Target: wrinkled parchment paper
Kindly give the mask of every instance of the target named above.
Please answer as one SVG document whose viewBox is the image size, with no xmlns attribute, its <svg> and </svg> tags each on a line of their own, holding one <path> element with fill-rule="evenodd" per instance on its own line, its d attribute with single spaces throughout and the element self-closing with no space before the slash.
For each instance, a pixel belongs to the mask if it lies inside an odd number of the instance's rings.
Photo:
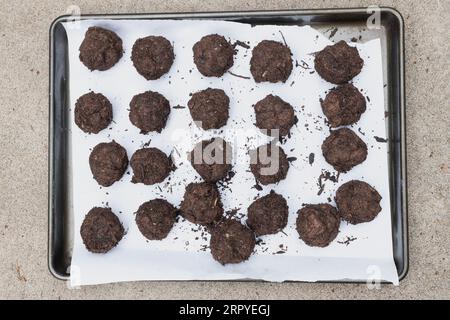
<svg viewBox="0 0 450 320">
<path fill-rule="evenodd" d="M 141 280 L 192 280 L 259 279 L 279 282 L 287 280 L 315 281 L 338 280 L 383 280 L 398 284 L 398 277 L 393 258 L 387 160 L 387 143 L 377 141 L 375 137 L 386 138 L 381 52 L 379 39 L 356 45 L 365 63 L 363 70 L 353 81 L 367 98 L 367 110 L 352 128 L 368 145 L 368 157 L 366 161 L 345 174 L 338 175 L 324 160 L 320 148 L 329 131 L 325 124 L 319 101 L 333 85 L 323 80 L 314 71 L 313 54 L 332 42 L 310 26 L 254 26 L 234 22 L 189 20 L 84 20 L 74 23 L 65 23 L 69 42 L 70 90 L 70 121 L 73 186 L 74 244 L 71 271 L 71 285 L 82 285 Z M 159 241 L 147 241 L 140 233 L 134 221 L 134 213 L 143 202 L 162 196 L 177 207 L 180 203 L 187 183 L 201 180 L 186 159 L 186 154 L 197 141 L 218 135 L 234 145 L 234 177 L 219 186 L 225 210 L 246 221 L 246 209 L 255 197 L 266 195 L 272 189 L 284 195 L 289 205 L 289 218 L 287 226 L 282 233 L 260 237 L 255 252 L 248 261 L 239 264 L 222 266 L 213 259 L 209 251 L 209 235 L 204 229 L 180 218 L 166 239 Z M 334 195 L 337 188 L 350 179 L 361 179 L 375 187 L 383 197 L 381 202 L 382 210 L 374 221 L 357 225 L 341 222 L 340 231 L 336 239 L 326 248 L 309 247 L 300 240 L 295 229 L 296 212 L 306 203 L 334 203 Z M 299 122 L 292 130 L 292 137 L 281 145 L 292 162 L 286 179 L 278 184 L 266 186 L 260 191 L 253 187 L 256 181 L 248 170 L 248 150 L 268 142 L 268 138 L 259 132 L 253 124 L 255 120 L 252 105 L 270 93 L 277 95 L 294 106 Z M 131 183 L 131 167 L 120 181 L 107 188 L 100 187 L 92 177 L 88 162 L 89 153 L 95 145 L 113 139 L 124 146 L 130 159 L 135 150 L 147 145 L 159 148 L 168 154 L 172 153 L 177 169 L 162 184 L 151 186 Z M 295 66 L 286 84 L 256 84 L 254 80 L 235 76 L 251 77 L 249 66 L 252 48 L 259 42 L 266 39 L 285 41 L 292 51 Z M 84 216 L 93 206 L 110 206 L 124 225 L 126 234 L 117 247 L 106 254 L 92 254 L 85 249 L 79 231 Z M 249 44 L 250 50 L 238 45 L 231 72 L 220 78 L 205 78 L 197 71 L 192 58 L 192 45 L 202 37 L 212 33 L 222 34 L 233 43 L 238 40 Z M 123 39 L 124 56 L 112 69 L 102 72 L 91 72 L 79 61 L 78 50 L 88 26 L 103 26 L 114 31 Z M 176 58 L 170 72 L 157 81 L 147 81 L 137 73 L 130 59 L 132 46 L 135 40 L 150 35 L 162 35 L 173 43 Z M 186 107 L 190 94 L 208 87 L 224 89 L 230 99 L 230 118 L 224 130 L 203 131 L 195 126 Z M 141 135 L 128 119 L 129 102 L 134 95 L 148 90 L 160 92 L 169 100 L 172 107 L 167 126 L 161 134 Z M 91 90 L 103 93 L 113 104 L 114 121 L 109 128 L 96 135 L 85 134 L 73 122 L 73 109 L 77 98 Z M 327 175 L 332 179 L 318 179 Z"/>
</svg>

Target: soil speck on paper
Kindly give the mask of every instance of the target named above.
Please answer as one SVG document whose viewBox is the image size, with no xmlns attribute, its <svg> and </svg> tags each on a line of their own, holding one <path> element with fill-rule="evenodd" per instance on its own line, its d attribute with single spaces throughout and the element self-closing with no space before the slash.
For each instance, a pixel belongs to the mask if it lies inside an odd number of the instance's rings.
<svg viewBox="0 0 450 320">
<path fill-rule="evenodd" d="M 310 153 L 308 157 L 309 164 L 312 165 L 314 162 L 315 155 L 314 153 Z"/>
<path fill-rule="evenodd" d="M 336 34 L 338 30 L 338 28 L 333 28 L 330 33 L 329 38 L 329 39 L 333 38 Z"/>
<path fill-rule="evenodd" d="M 317 195 L 321 195 L 323 193 L 325 186 L 324 182 L 329 180 L 330 181 L 334 182 L 332 183 L 337 183 L 339 179 L 339 172 L 335 175 L 326 170 L 322 170 L 322 172 L 318 179 L 318 183 L 317 184 L 319 188 Z"/>
<path fill-rule="evenodd" d="M 287 47 L 288 46 L 284 36 L 282 32 L 281 31 L 280 29 L 279 32 L 280 33 L 285 46 Z"/>
<path fill-rule="evenodd" d="M 227 72 L 233 76 L 244 79 L 250 79 L 250 77 L 248 76 L 239 75 L 234 73 L 230 71 Z"/>
<path fill-rule="evenodd" d="M 235 47 L 240 46 L 246 49 L 248 49 L 251 47 L 246 43 L 242 41 L 238 40 L 236 41 L 235 41 L 233 45 L 232 44 L 233 48 L 237 48 Z"/>
</svg>

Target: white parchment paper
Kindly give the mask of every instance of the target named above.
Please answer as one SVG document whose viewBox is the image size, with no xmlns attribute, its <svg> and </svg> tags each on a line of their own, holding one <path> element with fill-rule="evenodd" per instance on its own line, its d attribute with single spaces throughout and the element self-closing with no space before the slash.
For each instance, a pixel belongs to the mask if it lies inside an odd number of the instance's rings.
<svg viewBox="0 0 450 320">
<path fill-rule="evenodd" d="M 386 143 L 376 141 L 374 137 L 386 138 L 380 39 L 356 45 L 365 63 L 363 70 L 352 82 L 367 96 L 367 110 L 352 128 L 368 145 L 368 157 L 366 161 L 345 174 L 339 175 L 324 161 L 320 146 L 330 131 L 325 124 L 319 101 L 333 85 L 324 81 L 314 71 L 313 54 L 332 42 L 309 26 L 252 26 L 235 22 L 188 20 L 84 20 L 80 22 L 65 24 L 69 40 L 70 94 L 70 121 L 73 186 L 74 244 L 71 271 L 71 285 L 83 285 L 136 280 L 179 280 L 260 279 L 270 281 L 300 280 L 305 281 L 334 280 L 383 280 L 398 284 L 398 277 L 393 258 Z M 196 142 L 213 136 L 221 136 L 234 146 L 234 177 L 219 187 L 225 210 L 234 212 L 237 218 L 246 219 L 246 209 L 255 197 L 266 195 L 272 189 L 284 195 L 289 205 L 289 218 L 287 226 L 282 233 L 260 237 L 255 252 L 248 261 L 239 264 L 222 266 L 213 259 L 209 251 L 209 235 L 204 229 L 180 218 L 166 239 L 159 241 L 147 241 L 140 233 L 134 221 L 134 213 L 143 202 L 159 197 L 164 198 L 176 206 L 180 205 L 187 183 L 202 180 L 186 160 L 186 154 Z M 342 222 L 337 238 L 326 248 L 309 247 L 300 240 L 295 229 L 296 212 L 306 203 L 334 203 L 334 195 L 337 188 L 350 179 L 360 179 L 374 186 L 382 196 L 382 210 L 376 219 L 369 223 L 353 225 Z M 259 42 L 266 39 L 285 41 L 292 51 L 295 64 L 292 74 L 285 84 L 256 84 L 253 79 L 246 79 L 227 74 L 220 78 L 205 78 L 197 71 L 192 58 L 192 46 L 203 36 L 212 33 L 222 34 L 233 43 L 237 40 L 248 42 L 250 49 L 238 46 L 231 73 L 250 78 L 249 64 L 252 48 Z M 270 93 L 277 95 L 294 106 L 299 122 L 292 130 L 291 138 L 281 145 L 292 162 L 286 179 L 275 185 L 265 186 L 260 192 L 254 187 L 255 181 L 249 169 L 248 149 L 257 147 L 269 140 L 254 127 L 254 113 L 252 105 Z M 173 154 L 177 168 L 162 184 L 151 186 L 131 183 L 131 167 L 120 181 L 107 188 L 100 187 L 92 177 L 88 162 L 89 154 L 95 145 L 113 139 L 126 148 L 129 158 L 139 148 L 149 145 Z M 117 214 L 127 232 L 117 247 L 106 254 L 92 254 L 85 249 L 79 231 L 84 216 L 92 207 L 108 205 Z M 124 56 L 112 69 L 102 72 L 91 72 L 80 62 L 78 49 L 88 27 L 93 25 L 105 27 L 116 32 L 123 40 Z M 146 81 L 133 67 L 130 57 L 135 40 L 149 35 L 162 35 L 173 43 L 176 58 L 170 72 L 157 81 Z M 174 106 L 187 106 L 189 94 L 209 87 L 222 88 L 230 98 L 230 118 L 224 130 L 203 131 L 193 124 L 188 109 Z M 172 108 L 167 125 L 161 134 L 142 135 L 130 122 L 128 116 L 129 103 L 134 95 L 149 90 L 160 92 L 170 101 Z M 109 128 L 96 135 L 85 134 L 73 122 L 73 109 L 77 98 L 91 90 L 103 93 L 113 104 L 114 121 Z M 338 181 L 322 179 L 324 191 L 319 194 L 319 177 L 326 171 Z"/>
</svg>

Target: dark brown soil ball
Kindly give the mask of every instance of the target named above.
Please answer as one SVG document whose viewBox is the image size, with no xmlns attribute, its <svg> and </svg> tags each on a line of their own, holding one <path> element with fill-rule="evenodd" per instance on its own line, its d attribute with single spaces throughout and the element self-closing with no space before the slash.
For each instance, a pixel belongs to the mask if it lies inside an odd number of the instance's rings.
<svg viewBox="0 0 450 320">
<path fill-rule="evenodd" d="M 251 160 L 250 168 L 257 181 L 262 184 L 265 185 L 276 183 L 286 178 L 289 167 L 289 162 L 286 155 L 282 149 L 274 144 L 267 144 L 259 147 L 255 150 L 250 150 L 250 162 Z"/>
<path fill-rule="evenodd" d="M 143 236 L 150 240 L 161 240 L 167 237 L 168 234 L 171 230 L 175 222 L 177 214 L 177 209 L 164 199 L 154 199 L 142 204 L 137 211 L 135 220 L 138 227 Z"/>
<path fill-rule="evenodd" d="M 140 129 L 142 134 L 146 134 L 149 132 L 156 132 L 160 133 L 165 126 L 170 112 L 170 105 L 168 100 L 164 96 L 156 92 L 149 91 L 135 95 L 130 102 L 130 109 L 129 118 L 133 125 Z"/>
<path fill-rule="evenodd" d="M 205 130 L 222 128 L 226 124 L 229 117 L 229 106 L 230 100 L 223 90 L 210 88 L 194 93 L 188 103 L 189 111 L 195 123 Z"/>
<path fill-rule="evenodd" d="M 363 113 L 366 109 L 366 100 L 359 90 L 351 84 L 343 84 L 333 89 L 326 95 L 325 100 L 321 101 L 321 107 L 331 127 L 338 127 L 352 124 L 358 121 Z"/>
<path fill-rule="evenodd" d="M 339 231 L 340 220 L 336 208 L 328 204 L 318 204 L 316 205 L 307 205 L 298 211 L 298 215 L 296 223 L 297 230 L 301 239 L 309 246 L 324 247 L 328 246 L 336 237 Z"/>
<path fill-rule="evenodd" d="M 111 103 L 105 96 L 99 93 L 90 92 L 79 97 L 76 103 L 74 112 L 75 116 L 75 122 L 81 130 L 87 133 L 95 133 L 95 134 L 108 127 L 112 120 L 113 116 Z"/>
<path fill-rule="evenodd" d="M 277 129 L 280 136 L 287 136 L 291 128 L 296 122 L 296 118 L 293 107 L 288 103 L 281 99 L 280 97 L 270 94 L 263 99 L 256 103 L 254 107 L 256 116 L 256 126 L 261 129 L 266 130 L 266 135 L 274 135 L 273 129 Z"/>
<path fill-rule="evenodd" d="M 80 230 L 81 237 L 87 250 L 94 253 L 105 253 L 109 251 L 117 245 L 124 235 L 124 229 L 118 217 L 112 212 L 110 208 L 93 207 L 85 217 Z"/>
<path fill-rule="evenodd" d="M 90 27 L 87 31 L 79 49 L 79 57 L 81 62 L 91 71 L 96 70 L 102 71 L 110 69 L 113 66 L 120 60 L 123 54 L 122 40 L 117 34 L 112 31 L 99 27 Z"/>
<path fill-rule="evenodd" d="M 223 214 L 223 208 L 220 195 L 217 187 L 213 184 L 205 182 L 200 183 L 190 183 L 186 188 L 183 201 L 182 201 L 180 209 L 182 216 L 192 223 L 203 224 L 210 224 L 219 220 Z"/>
<path fill-rule="evenodd" d="M 230 145 L 221 138 L 215 138 L 208 140 L 204 140 L 196 144 L 194 148 L 189 155 L 189 160 L 193 167 L 206 182 L 215 182 L 226 178 L 232 167 L 232 150 Z"/>
<path fill-rule="evenodd" d="M 230 43 L 222 36 L 215 34 L 204 36 L 204 37 L 193 46 L 193 50 L 194 62 L 202 75 L 209 77 L 221 77 L 233 64 L 233 60 L 234 50 Z"/>
<path fill-rule="evenodd" d="M 150 36 L 138 39 L 133 45 L 131 59 L 136 70 L 147 80 L 154 80 L 158 79 L 169 71 L 175 58 L 173 48 L 170 42 L 165 38 L 161 36 Z"/>
<path fill-rule="evenodd" d="M 235 220 L 231 219 L 226 219 L 221 222 L 212 229 L 211 232 L 210 245 L 211 253 L 214 259 L 223 265 L 233 263 L 239 263 L 248 259 L 253 251 L 256 243 L 254 233 L 247 227 Z"/>
<path fill-rule="evenodd" d="M 105 187 L 111 186 L 115 182 L 121 179 L 128 165 L 128 160 L 127 153 L 124 147 L 114 141 L 107 143 L 100 143 L 94 147 L 89 157 L 89 165 L 94 178 L 99 184 Z"/>
<path fill-rule="evenodd" d="M 356 47 L 351 47 L 344 41 L 340 41 L 332 45 L 326 46 L 323 50 L 317 53 L 315 57 L 315 69 L 322 78 L 329 82 L 336 84 L 342 84 L 349 81 L 361 72 L 364 62 L 361 58 Z"/>
<path fill-rule="evenodd" d="M 337 130 L 331 131 L 330 135 L 325 140 L 322 145 L 322 152 L 326 161 L 334 167 L 334 169 L 340 172 L 347 172 L 355 166 L 364 162 L 367 157 L 367 146 L 364 141 L 359 138 L 353 131 L 347 128 L 342 128 Z"/>
<path fill-rule="evenodd" d="M 252 51 L 252 57 L 250 63 L 250 70 L 254 79 L 257 83 L 262 82 L 269 82 L 273 83 L 280 82 L 286 82 L 292 72 L 293 64 L 291 50 L 285 45 L 279 42 L 268 40 L 262 40 Z"/>
<path fill-rule="evenodd" d="M 381 210 L 380 202 L 382 198 L 378 192 L 375 189 L 365 182 L 357 180 L 351 180 L 338 188 L 335 199 L 341 217 L 345 220 L 353 224 L 355 224 L 372 221 L 378 214 Z"/>
<path fill-rule="evenodd" d="M 269 194 L 254 201 L 248 208 L 248 216 L 247 225 L 254 231 L 257 236 L 272 234 L 275 234 L 282 230 L 287 225 L 289 210 L 287 203 L 284 197 L 276 193 L 272 190 Z"/>
<path fill-rule="evenodd" d="M 146 185 L 151 185 L 163 182 L 169 175 L 173 169 L 173 164 L 170 158 L 162 151 L 156 148 L 143 148 L 136 151 L 131 157 L 130 164 L 133 171 L 132 183 L 142 183 Z"/>
</svg>

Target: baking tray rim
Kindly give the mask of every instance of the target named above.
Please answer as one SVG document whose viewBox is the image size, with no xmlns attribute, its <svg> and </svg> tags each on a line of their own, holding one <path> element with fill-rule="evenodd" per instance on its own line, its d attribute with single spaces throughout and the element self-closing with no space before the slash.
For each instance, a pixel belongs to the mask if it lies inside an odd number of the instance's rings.
<svg viewBox="0 0 450 320">
<path fill-rule="evenodd" d="M 393 7 L 379 6 L 380 13 L 390 14 L 396 19 L 399 26 L 398 42 L 399 48 L 399 86 L 398 90 L 399 96 L 399 121 L 401 133 L 400 148 L 400 174 L 402 178 L 401 199 L 402 204 L 401 217 L 403 252 L 402 269 L 399 275 L 399 281 L 403 281 L 409 271 L 409 243 L 408 220 L 407 166 L 405 104 L 404 35 L 404 19 L 401 13 Z M 282 16 L 331 14 L 367 14 L 367 7 L 357 7 L 353 8 L 337 8 L 269 10 L 227 11 L 195 12 L 180 12 L 166 13 L 162 12 L 152 13 L 143 13 L 95 14 L 82 14 L 76 18 L 80 19 L 101 19 L 105 18 L 116 19 L 146 19 L 202 18 L 249 17 L 260 17 L 277 15 Z M 54 170 L 53 166 L 54 132 L 53 122 L 54 118 L 53 88 L 54 84 L 54 59 L 53 52 L 54 46 L 53 37 L 56 24 L 73 19 L 72 15 L 65 14 L 54 19 L 50 25 L 49 32 L 49 130 L 48 141 L 49 145 L 48 158 L 48 236 L 47 251 L 48 266 L 50 273 L 58 280 L 68 280 L 70 276 L 61 273 L 56 270 L 52 261 L 53 243 L 52 233 L 54 229 L 53 222 L 54 209 L 53 204 L 53 180 Z M 317 281 L 331 283 L 362 283 L 365 281 L 357 280 L 352 281 L 346 280 L 338 281 Z M 243 280 L 233 280 L 234 282 L 245 281 L 262 281 L 260 280 Z M 165 280 L 169 281 L 197 281 L 201 280 Z M 208 280 L 212 281 L 230 281 L 228 280 Z M 305 282 L 303 281 L 285 281 L 289 282 Z"/>
</svg>

